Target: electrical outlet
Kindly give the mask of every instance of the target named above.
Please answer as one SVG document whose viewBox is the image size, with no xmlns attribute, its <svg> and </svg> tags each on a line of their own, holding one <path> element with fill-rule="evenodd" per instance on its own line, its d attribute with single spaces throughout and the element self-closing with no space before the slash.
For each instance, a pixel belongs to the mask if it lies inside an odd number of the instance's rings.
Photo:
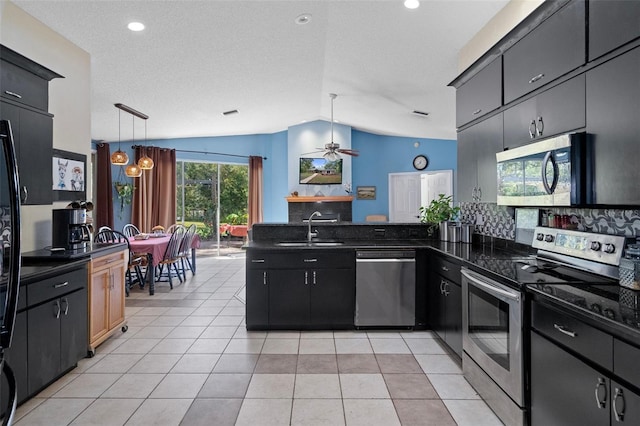
<svg viewBox="0 0 640 426">
<path fill-rule="evenodd" d="M 483 226 L 484 224 L 484 219 L 481 213 L 476 213 L 476 215 L 475 224 L 478 226 Z"/>
</svg>

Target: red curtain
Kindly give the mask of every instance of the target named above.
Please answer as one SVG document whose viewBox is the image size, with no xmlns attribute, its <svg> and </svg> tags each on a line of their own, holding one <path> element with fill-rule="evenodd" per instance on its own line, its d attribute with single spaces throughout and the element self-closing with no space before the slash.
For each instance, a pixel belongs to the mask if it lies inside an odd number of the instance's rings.
<svg viewBox="0 0 640 426">
<path fill-rule="evenodd" d="M 167 228 L 176 222 L 176 156 L 175 149 L 164 149 L 156 147 L 142 147 L 138 146 L 135 150 L 135 157 L 136 161 L 145 153 L 155 162 L 152 170 L 144 170 L 141 177 L 134 179 L 134 188 L 132 208 L 132 223 L 138 227 L 141 232 L 150 232 L 153 226 L 161 225 Z"/>
<path fill-rule="evenodd" d="M 250 229 L 253 223 L 261 223 L 263 220 L 263 159 L 259 156 L 249 156 L 249 189 L 248 212 L 248 221 L 247 228 Z"/>
<path fill-rule="evenodd" d="M 111 171 L 111 157 L 109 144 L 103 143 L 97 143 L 97 162 L 96 166 L 97 188 L 94 200 L 94 229 L 96 230 L 103 226 L 108 226 L 113 228 L 114 224 L 113 199 L 113 187 Z"/>
</svg>

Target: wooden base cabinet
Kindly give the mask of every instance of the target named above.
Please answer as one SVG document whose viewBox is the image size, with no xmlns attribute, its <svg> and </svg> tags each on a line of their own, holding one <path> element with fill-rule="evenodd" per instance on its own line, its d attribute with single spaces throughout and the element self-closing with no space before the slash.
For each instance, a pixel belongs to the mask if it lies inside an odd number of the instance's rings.
<svg viewBox="0 0 640 426">
<path fill-rule="evenodd" d="M 125 276 L 127 268 L 126 250 L 92 259 L 90 263 L 89 298 L 89 351 L 91 356 L 96 347 L 121 328 L 123 332 L 127 329 L 125 322 Z"/>
</svg>

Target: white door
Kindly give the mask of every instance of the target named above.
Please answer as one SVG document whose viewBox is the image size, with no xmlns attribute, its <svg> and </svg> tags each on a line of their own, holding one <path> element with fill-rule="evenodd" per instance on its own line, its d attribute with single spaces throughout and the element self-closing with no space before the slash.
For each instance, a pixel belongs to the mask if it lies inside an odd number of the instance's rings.
<svg viewBox="0 0 640 426">
<path fill-rule="evenodd" d="M 415 223 L 419 222 L 419 210 L 421 206 L 428 206 L 431 200 L 438 198 L 439 194 L 453 195 L 453 174 L 452 170 L 442 170 L 423 173 L 389 173 L 389 221 L 393 223 Z"/>
<path fill-rule="evenodd" d="M 419 222 L 419 212 L 421 192 L 421 182 L 420 173 L 391 173 L 389 176 L 389 221 L 393 223 L 414 223 Z"/>
</svg>

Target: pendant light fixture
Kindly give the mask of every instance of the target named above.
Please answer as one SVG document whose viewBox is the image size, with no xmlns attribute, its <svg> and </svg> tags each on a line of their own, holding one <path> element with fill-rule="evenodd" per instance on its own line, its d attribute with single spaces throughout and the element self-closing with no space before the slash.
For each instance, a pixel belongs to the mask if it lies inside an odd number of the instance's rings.
<svg viewBox="0 0 640 426">
<path fill-rule="evenodd" d="M 137 163 L 141 170 L 149 170 L 153 169 L 154 165 L 154 163 L 152 159 L 146 155 L 146 151 L 147 129 L 147 122 L 145 118 L 145 132 L 144 145 L 142 148 L 142 152 L 143 156 L 139 159 Z"/>
<path fill-rule="evenodd" d="M 125 170 L 125 174 L 129 177 L 136 178 L 141 176 L 142 174 L 142 169 L 135 163 L 131 163 L 133 164 L 128 165 Z M 132 139 L 135 144 L 135 118 L 132 114 Z"/>
<path fill-rule="evenodd" d="M 119 129 L 118 134 L 118 150 L 114 152 L 111 156 L 111 163 L 114 165 L 118 165 L 122 166 L 127 164 L 129 160 L 128 156 L 125 152 L 121 150 L 120 131 L 121 124 L 120 119 L 121 114 L 119 109 L 118 114 Z"/>
</svg>

